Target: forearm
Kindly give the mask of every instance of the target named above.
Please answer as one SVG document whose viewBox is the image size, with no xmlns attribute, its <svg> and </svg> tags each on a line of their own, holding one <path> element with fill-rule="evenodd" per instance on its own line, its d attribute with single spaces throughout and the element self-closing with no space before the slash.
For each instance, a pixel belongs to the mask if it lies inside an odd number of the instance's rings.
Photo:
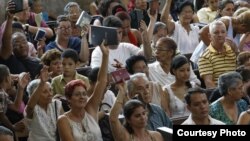
<svg viewBox="0 0 250 141">
<path fill-rule="evenodd" d="M 82 38 L 81 45 L 81 49 L 79 55 L 80 61 L 84 63 L 88 62 L 89 56 L 89 50 L 88 43 L 86 35 L 83 35 Z"/>
<path fill-rule="evenodd" d="M 15 131 L 14 127 L 10 121 L 9 120 L 4 113 L 1 113 L 0 117 L 0 121 L 4 126 L 13 131 Z"/>
<path fill-rule="evenodd" d="M 12 53 L 13 49 L 11 42 L 12 30 L 12 25 L 13 17 L 7 17 L 7 19 L 3 34 L 2 43 L 2 47 L 0 48 L 1 56 L 3 59 L 7 59 Z"/>
<path fill-rule="evenodd" d="M 32 33 L 32 34 L 36 34 L 39 28 L 43 28 L 41 29 L 45 30 L 46 34 L 45 32 L 45 37 L 48 38 L 54 37 L 53 36 L 53 31 L 48 27 L 40 27 L 29 25 L 28 27 L 28 31 Z"/>
<path fill-rule="evenodd" d="M 168 22 L 169 15 L 170 11 L 170 8 L 172 0 L 166 0 L 165 4 L 162 10 L 161 18 L 160 19 L 163 23 L 167 24 Z"/>
<path fill-rule="evenodd" d="M 154 18 L 152 19 L 151 17 L 150 22 L 147 30 L 148 34 L 148 37 L 149 41 L 152 41 L 153 32 L 155 23 L 156 23 L 156 19 Z"/>
<path fill-rule="evenodd" d="M 142 32 L 142 37 L 143 49 L 145 58 L 148 60 L 152 57 L 152 50 L 150 45 L 150 41 L 148 36 L 147 31 L 143 31 L 145 32 Z"/>
<path fill-rule="evenodd" d="M 19 87 L 17 93 L 14 103 L 14 109 L 15 111 L 19 111 L 19 108 L 23 100 L 21 99 L 23 99 L 24 89 Z"/>
</svg>

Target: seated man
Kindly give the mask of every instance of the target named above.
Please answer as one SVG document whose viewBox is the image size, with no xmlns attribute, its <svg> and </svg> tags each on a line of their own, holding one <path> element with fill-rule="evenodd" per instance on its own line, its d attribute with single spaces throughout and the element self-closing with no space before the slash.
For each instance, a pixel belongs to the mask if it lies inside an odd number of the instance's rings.
<svg viewBox="0 0 250 141">
<path fill-rule="evenodd" d="M 200 75 L 203 79 L 207 88 L 215 88 L 217 84 L 218 77 L 222 74 L 227 72 L 234 71 L 236 68 L 236 55 L 230 46 L 228 46 L 225 42 L 227 32 L 224 23 L 220 21 L 213 21 L 209 26 L 209 33 L 211 37 L 211 42 L 209 46 L 206 49 L 200 58 L 198 63 Z"/>
<path fill-rule="evenodd" d="M 190 88 L 188 91 L 187 95 L 185 96 L 185 100 L 187 104 L 187 108 L 191 113 L 188 118 L 181 124 L 184 125 L 225 125 L 225 123 L 213 118 L 209 115 L 209 103 L 204 89 L 198 87 L 196 88 Z"/>
<path fill-rule="evenodd" d="M 128 43 L 121 42 L 122 36 L 122 21 L 118 18 L 114 16 L 109 16 L 104 19 L 103 24 L 104 26 L 117 28 L 118 38 L 118 45 L 109 45 L 109 64 L 108 68 L 109 72 L 113 71 L 120 67 L 124 67 L 126 59 L 133 55 L 143 54 L 147 59 L 151 58 L 152 52 L 151 54 L 150 41 L 149 43 L 146 27 L 144 24 L 142 30 L 142 35 L 143 49 L 141 50 L 137 47 L 132 44 Z M 100 47 L 96 47 L 92 53 L 91 60 L 91 66 L 92 68 L 97 67 L 99 67 L 101 64 L 102 53 L 100 49 Z M 120 65 L 111 66 L 113 65 L 111 64 L 116 64 L 116 63 Z"/>
<path fill-rule="evenodd" d="M 138 73 L 131 76 L 127 83 L 128 94 L 130 98 L 138 98 L 142 103 L 146 105 L 146 107 L 148 114 L 148 124 L 147 129 L 151 130 L 156 131 L 157 128 L 165 126 L 168 127 L 172 128 L 172 123 L 170 119 L 169 119 L 164 111 L 161 107 L 154 104 L 151 104 L 152 98 L 152 94 L 150 90 L 152 88 L 149 86 L 149 82 L 148 79 L 144 73 Z"/>
</svg>

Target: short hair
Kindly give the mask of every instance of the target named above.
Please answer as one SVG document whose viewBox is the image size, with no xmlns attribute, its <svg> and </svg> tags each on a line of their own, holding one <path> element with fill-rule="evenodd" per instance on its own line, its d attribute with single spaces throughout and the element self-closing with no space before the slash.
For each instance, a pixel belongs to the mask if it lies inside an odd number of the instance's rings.
<svg viewBox="0 0 250 141">
<path fill-rule="evenodd" d="M 209 33 L 212 34 L 214 29 L 217 25 L 221 25 L 224 26 L 225 30 L 226 28 L 225 24 L 221 21 L 216 20 L 212 22 L 209 24 Z"/>
<path fill-rule="evenodd" d="M 206 96 L 206 90 L 202 88 L 198 87 L 193 87 L 195 88 L 189 88 L 187 93 L 184 98 L 187 104 L 190 105 L 191 103 L 191 97 L 192 95 L 197 93 L 201 94 L 205 94 Z"/>
<path fill-rule="evenodd" d="M 13 41 L 15 40 L 13 39 L 19 36 L 20 36 L 24 37 L 27 41 L 27 39 L 26 35 L 22 32 L 17 32 L 13 33 L 11 37 L 12 43 L 13 44 L 15 43 Z"/>
<path fill-rule="evenodd" d="M 128 13 L 123 11 L 119 11 L 121 12 L 118 12 L 114 15 L 116 16 L 122 21 L 127 20 L 131 21 L 131 19 Z"/>
<path fill-rule="evenodd" d="M 73 92 L 75 88 L 75 87 L 80 86 L 82 86 L 86 91 L 87 89 L 87 87 L 84 81 L 80 79 L 75 79 L 77 80 L 72 80 L 66 84 L 64 89 L 65 91 L 65 96 L 68 100 L 69 99 L 72 97 Z"/>
<path fill-rule="evenodd" d="M 132 100 L 127 101 L 124 106 L 123 109 L 123 111 L 125 119 L 127 119 L 125 121 L 125 125 L 124 125 L 127 130 L 130 134 L 134 133 L 134 131 L 130 124 L 126 121 L 127 120 L 129 120 L 132 115 L 135 111 L 136 108 L 143 107 L 145 110 L 145 106 L 141 101 L 134 99 L 130 99 Z"/>
<path fill-rule="evenodd" d="M 122 28 L 122 22 L 119 18 L 112 15 L 109 16 L 105 18 L 104 18 L 103 22 L 103 26 L 110 27 L 118 28 Z"/>
<path fill-rule="evenodd" d="M 134 55 L 130 57 L 126 60 L 126 67 L 127 71 L 131 74 L 134 74 L 133 66 L 136 65 L 134 64 L 140 61 L 144 61 L 147 67 L 147 61 L 145 57 L 141 55 Z"/>
<path fill-rule="evenodd" d="M 244 63 L 250 59 L 250 52 L 246 51 L 242 52 L 240 52 L 237 57 L 237 65 L 239 66 L 244 65 Z"/>
<path fill-rule="evenodd" d="M 64 50 L 61 56 L 61 58 L 71 58 L 76 64 L 79 60 L 79 57 L 77 52 L 74 50 L 69 48 L 65 50 Z"/>
<path fill-rule="evenodd" d="M 9 129 L 3 126 L 0 126 L 0 135 L 8 135 L 13 137 L 14 136 L 13 132 Z"/>
<path fill-rule="evenodd" d="M 236 70 L 242 77 L 242 81 L 244 82 L 246 82 L 250 81 L 250 70 L 243 67 L 240 68 Z"/>
<path fill-rule="evenodd" d="M 90 82 L 95 83 L 97 81 L 98 73 L 100 69 L 99 67 L 97 67 L 93 68 L 90 72 L 89 71 L 88 78 Z"/>
<path fill-rule="evenodd" d="M 250 10 L 246 10 L 248 11 L 245 11 L 237 16 L 236 17 L 236 18 L 239 22 L 241 24 L 245 24 L 243 25 L 249 26 L 250 24 L 250 19 L 249 21 L 250 17 Z"/>
<path fill-rule="evenodd" d="M 153 33 L 154 36 L 157 32 L 158 33 L 159 30 L 162 29 L 166 29 L 167 31 L 167 25 L 165 23 L 161 22 L 156 22 L 154 26 Z"/>
<path fill-rule="evenodd" d="M 241 7 L 239 8 L 234 12 L 233 17 L 235 17 L 239 15 L 244 12 L 249 10 L 249 8 L 245 7 Z"/>
<path fill-rule="evenodd" d="M 66 15 L 70 14 L 69 13 L 70 8 L 76 6 L 79 10 L 81 13 L 81 9 L 78 3 L 76 2 L 68 2 L 64 8 L 64 14 Z"/>
<path fill-rule="evenodd" d="M 52 49 L 47 51 L 42 55 L 41 60 L 41 62 L 44 62 L 42 63 L 48 66 L 50 65 L 52 61 L 57 59 L 61 59 L 61 52 L 57 49 Z"/>
<path fill-rule="evenodd" d="M 120 3 L 120 0 L 101 0 L 98 6 L 99 11 L 102 16 L 104 17 L 109 16 L 108 14 L 108 10 L 110 6 L 110 5 L 112 2 L 116 2 Z"/>
<path fill-rule="evenodd" d="M 192 2 L 189 1 L 185 1 L 181 3 L 177 8 L 177 13 L 180 14 L 184 8 L 184 7 L 189 6 L 192 8 L 192 9 L 194 13 L 194 6 Z"/>
<path fill-rule="evenodd" d="M 68 17 L 69 16 L 63 15 L 59 15 L 57 18 L 56 24 L 57 22 L 56 27 L 58 27 L 60 23 L 60 22 L 67 21 L 71 22 L 70 21 Z"/>
<path fill-rule="evenodd" d="M 26 90 L 29 96 L 31 96 L 34 92 L 35 90 L 39 85 L 41 81 L 40 79 L 35 79 L 30 82 L 29 83 L 27 86 L 27 89 Z M 51 84 L 49 82 L 45 82 L 50 86 L 51 88 Z"/>
<path fill-rule="evenodd" d="M 218 86 L 220 94 L 223 95 L 223 96 L 228 94 L 228 90 L 229 88 L 233 88 L 237 86 L 239 80 L 242 80 L 242 76 L 237 72 L 228 72 L 226 73 L 225 73 L 219 76 L 218 82 Z"/>
<path fill-rule="evenodd" d="M 142 78 L 146 81 L 149 81 L 145 73 L 138 73 L 131 75 L 129 80 L 127 81 L 127 85 L 128 93 L 131 93 L 133 91 L 134 87 L 134 80 L 139 79 L 137 78 Z"/>
<path fill-rule="evenodd" d="M 2 64 L 0 64 L 0 83 L 4 82 L 4 81 L 6 78 L 7 77 L 10 75 L 9 69 L 6 65 Z"/>
<path fill-rule="evenodd" d="M 175 41 L 169 37 L 161 37 L 157 42 L 157 43 L 160 42 L 160 43 L 165 45 L 166 48 L 172 50 L 173 52 L 172 58 L 173 57 L 177 54 L 176 53 L 177 45 Z"/>
<path fill-rule="evenodd" d="M 117 5 L 112 8 L 112 15 L 115 15 L 120 12 L 124 12 L 127 13 L 127 11 L 125 7 L 120 4 Z M 130 16 L 129 17 L 130 19 Z"/>
</svg>

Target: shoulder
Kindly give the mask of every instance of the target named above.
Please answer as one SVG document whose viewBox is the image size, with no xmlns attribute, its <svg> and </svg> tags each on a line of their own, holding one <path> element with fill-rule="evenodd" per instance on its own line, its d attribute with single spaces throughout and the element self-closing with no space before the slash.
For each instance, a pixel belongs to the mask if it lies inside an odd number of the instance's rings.
<svg viewBox="0 0 250 141">
<path fill-rule="evenodd" d="M 151 137 L 153 137 L 153 140 L 158 141 L 163 141 L 163 138 L 160 132 L 156 131 L 148 131 Z"/>
</svg>

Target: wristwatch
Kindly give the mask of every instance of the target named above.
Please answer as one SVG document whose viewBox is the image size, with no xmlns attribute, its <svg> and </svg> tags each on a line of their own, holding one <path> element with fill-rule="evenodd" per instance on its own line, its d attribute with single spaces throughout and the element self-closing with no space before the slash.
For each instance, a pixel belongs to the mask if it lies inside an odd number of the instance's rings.
<svg viewBox="0 0 250 141">
<path fill-rule="evenodd" d="M 25 32 L 26 32 L 30 31 L 28 30 L 29 28 L 29 24 L 25 24 L 25 30 L 24 28 Z"/>
</svg>

